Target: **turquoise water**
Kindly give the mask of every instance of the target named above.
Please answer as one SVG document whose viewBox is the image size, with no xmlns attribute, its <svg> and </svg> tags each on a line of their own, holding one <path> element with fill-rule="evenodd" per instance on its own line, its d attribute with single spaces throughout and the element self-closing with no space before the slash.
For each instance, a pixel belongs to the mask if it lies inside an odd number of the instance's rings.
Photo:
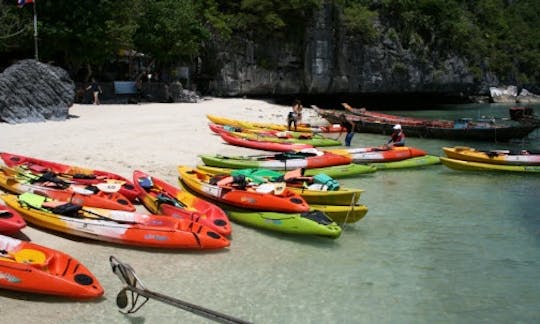
<svg viewBox="0 0 540 324">
<path fill-rule="evenodd" d="M 540 218 L 538 211 L 540 195 L 540 175 L 455 171 L 439 165 L 415 170 L 382 171 L 362 178 L 342 181 L 344 185 L 361 187 L 367 191 L 360 200 L 370 208 L 365 219 L 352 226 L 347 226 L 335 256 L 327 265 L 326 269 L 335 274 L 343 285 L 341 301 L 357 301 L 353 316 L 343 307 L 339 322 L 392 322 L 421 323 L 444 322 L 463 323 L 472 322 L 499 323 L 520 322 L 531 323 L 540 321 L 538 302 L 540 295 Z M 427 150 L 430 154 L 442 155 L 441 146 L 465 145 L 482 148 L 525 148 L 538 149 L 540 144 L 538 133 L 532 133 L 529 139 L 509 144 L 497 143 L 457 142 L 408 138 L 406 144 Z M 495 112 L 502 116 L 506 107 L 472 106 L 445 111 L 446 118 L 457 117 L 468 111 L 470 116 Z M 356 134 L 354 144 L 363 146 L 380 143 L 380 135 Z M 402 114 L 430 117 L 441 114 L 430 111 L 419 111 L 414 113 L 398 112 Z M 481 111 L 469 111 L 470 107 Z"/>
<path fill-rule="evenodd" d="M 106 290 L 102 300 L 84 303 L 0 291 L 0 316 L 26 323 L 205 323 L 210 321 L 156 301 L 151 301 L 135 314 L 127 316 L 118 313 L 115 303 L 116 293 L 122 288 L 119 280 L 110 273 L 107 256 L 112 255 L 132 265 L 149 289 L 257 323 L 540 323 L 540 217 L 538 213 L 540 194 L 540 175 L 454 171 L 441 165 L 418 169 L 389 170 L 340 181 L 345 186 L 366 189 L 359 201 L 370 208 L 364 220 L 345 226 L 341 237 L 336 240 L 313 237 L 300 237 L 257 230 L 234 223 L 231 247 L 225 251 L 209 252 L 161 251 L 124 247 L 54 234 L 30 227 L 23 232 L 34 240 L 62 250 L 76 257 L 95 273 Z M 527 140 L 510 143 L 477 143 L 408 138 L 406 144 L 423 149 L 434 155 L 441 155 L 443 146 L 467 145 L 482 148 L 523 148 L 540 149 L 540 134 L 536 131 Z M 469 105 L 438 111 L 433 110 L 398 113 L 428 117 L 476 117 L 494 112 L 506 117 L 508 107 L 501 105 Z M 387 136 L 359 133 L 352 139 L 355 146 L 381 145 Z M 169 165 L 140 165 L 130 161 L 137 168 L 157 168 L 171 184 L 176 178 L 175 161 Z M 181 146 L 175 143 L 170 150 L 180 150 Z M 19 127 L 5 128 L 16 132 Z M 39 131 L 43 125 L 33 125 Z"/>
</svg>

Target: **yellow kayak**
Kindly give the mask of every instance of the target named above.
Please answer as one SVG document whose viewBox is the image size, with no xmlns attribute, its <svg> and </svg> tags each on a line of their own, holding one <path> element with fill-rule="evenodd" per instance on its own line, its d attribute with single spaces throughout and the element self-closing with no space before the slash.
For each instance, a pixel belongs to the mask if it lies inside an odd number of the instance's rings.
<svg viewBox="0 0 540 324">
<path fill-rule="evenodd" d="M 324 212 L 324 213 L 334 221 L 339 224 L 346 223 L 354 223 L 360 220 L 366 215 L 368 211 L 368 207 L 364 205 L 343 206 L 331 205 L 310 205 L 312 209 Z"/>
<path fill-rule="evenodd" d="M 530 173 L 536 173 L 540 172 L 540 166 L 529 166 L 507 165 L 486 163 L 467 161 L 442 157 L 440 159 L 441 163 L 450 168 L 458 170 L 487 171 L 519 172 Z"/>
<path fill-rule="evenodd" d="M 443 147 L 444 152 L 448 158 L 469 161 L 494 164 L 509 165 L 517 165 L 521 166 L 530 165 L 540 165 L 540 154 L 533 154 L 527 151 L 524 151 L 519 154 L 513 154 L 508 150 L 502 150 L 480 151 L 473 148 L 461 146 L 455 147 Z"/>
<path fill-rule="evenodd" d="M 221 125 L 234 126 L 232 127 L 250 128 L 271 129 L 275 130 L 284 131 L 288 130 L 286 124 L 269 123 L 261 122 L 245 121 L 223 117 L 207 114 L 207 118 L 213 123 Z M 342 131 L 341 126 L 337 125 L 332 125 L 331 124 L 324 126 L 317 126 L 299 125 L 295 128 L 297 132 L 308 132 L 323 133 L 338 132 Z"/>
</svg>

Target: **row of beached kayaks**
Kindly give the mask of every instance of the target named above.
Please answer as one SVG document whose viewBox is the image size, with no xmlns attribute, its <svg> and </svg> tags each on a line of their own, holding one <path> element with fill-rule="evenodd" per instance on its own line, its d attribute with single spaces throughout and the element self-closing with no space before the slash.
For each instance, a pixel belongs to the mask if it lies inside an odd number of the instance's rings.
<svg viewBox="0 0 540 324">
<path fill-rule="evenodd" d="M 175 185 L 139 170 L 133 171 L 132 180 L 110 172 L 5 152 L 0 154 L 5 165 L 0 166 L 0 188 L 7 193 L 0 195 L 5 205 L 0 205 L 0 288 L 84 299 L 97 298 L 103 294 L 103 289 L 95 276 L 75 258 L 54 249 L 8 236 L 21 230 L 28 223 L 57 232 L 123 245 L 158 248 L 202 250 L 227 248 L 232 230 L 230 220 L 257 228 L 292 234 L 338 238 L 342 232 L 341 224 L 358 222 L 367 214 L 369 208 L 359 202 L 363 189 L 342 187 L 336 179 L 372 173 L 378 170 L 408 168 L 442 163 L 451 168 L 465 170 L 540 172 L 540 156 L 532 152 L 482 151 L 467 147 L 442 148 L 447 157 L 437 157 L 412 147 L 374 147 L 319 150 L 311 143 L 268 141 L 266 137 L 297 139 L 325 139 L 319 134 L 306 135 L 299 132 L 287 132 L 280 128 L 255 130 L 251 124 L 241 123 L 234 126 L 234 130 L 214 126 L 216 133 L 251 142 L 266 142 L 282 145 L 304 145 L 293 149 L 272 149 L 267 153 L 244 156 L 201 155 L 201 163 L 195 167 L 178 166 L 179 183 Z M 336 127 L 318 128 L 319 132 L 336 131 Z M 237 134 L 241 127 L 252 137 Z M 137 211 L 137 204 L 142 204 L 148 212 Z"/>
<path fill-rule="evenodd" d="M 176 186 L 136 169 L 131 180 L 112 173 L 21 155 L 3 152 L 1 156 L 5 165 L 0 167 L 0 187 L 7 193 L 0 195 L 5 205 L 0 210 L 0 232 L 5 233 L 16 233 L 28 223 L 57 232 L 124 245 L 176 249 L 221 249 L 229 246 L 232 227 L 229 219 L 258 228 L 303 235 L 307 234 L 336 238 L 343 232 L 338 223 L 353 223 L 364 217 L 368 207 L 356 204 L 363 190 L 338 188 L 334 179 L 327 177 L 324 184 L 313 183 L 313 177 L 298 173 L 283 175 L 275 171 L 268 175 L 261 171 L 252 175 L 244 174 L 244 179 L 258 179 L 258 183 L 246 183 L 244 188 L 239 188 L 235 180 L 238 175 L 229 175 L 224 172 L 214 172 L 179 166 L 180 183 Z M 52 249 L 2 235 L 0 262 L 0 287 L 7 289 L 80 298 L 93 298 L 103 295 L 103 289 L 95 277 L 74 258 Z M 148 213 L 138 212 L 134 206 L 140 202 L 148 209 Z M 337 186 L 326 198 L 322 187 Z M 276 176 L 282 179 L 268 179 Z"/>
<path fill-rule="evenodd" d="M 538 168 L 540 157 L 539 153 L 525 150 L 518 152 L 512 152 L 508 150 L 496 150 L 482 151 L 467 147 L 443 148 L 446 157 L 428 155 L 425 151 L 411 147 L 374 147 L 335 149 L 315 145 L 311 148 L 304 148 L 298 138 L 319 138 L 325 136 L 308 129 L 304 129 L 300 132 L 291 132 L 267 123 L 245 122 L 212 115 L 208 115 L 210 129 L 221 136 L 225 142 L 234 145 L 269 151 L 276 151 L 280 153 L 245 156 L 218 156 L 204 155 L 200 157 L 206 165 L 225 168 L 262 167 L 277 170 L 287 170 L 291 167 L 309 168 L 313 172 L 325 162 L 335 166 L 324 166 L 331 169 L 338 167 L 348 166 L 355 175 L 370 172 L 369 167 L 373 167 L 373 171 L 381 170 L 416 167 L 441 163 L 452 169 L 465 170 L 522 172 L 539 172 Z M 275 141 L 285 145 L 276 149 L 264 145 L 275 145 Z M 341 173 L 336 173 L 334 177 L 339 178 Z M 268 140 L 273 135 L 273 140 Z M 335 156 L 340 154 L 341 158 Z M 230 140 L 233 136 L 234 141 Z"/>
</svg>

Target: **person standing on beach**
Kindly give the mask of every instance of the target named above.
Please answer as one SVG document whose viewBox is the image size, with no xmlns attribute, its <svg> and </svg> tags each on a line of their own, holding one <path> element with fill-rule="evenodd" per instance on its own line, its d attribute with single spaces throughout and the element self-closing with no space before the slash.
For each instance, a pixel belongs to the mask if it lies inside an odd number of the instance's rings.
<svg viewBox="0 0 540 324">
<path fill-rule="evenodd" d="M 287 120 L 287 127 L 289 131 L 291 131 L 291 127 L 294 123 L 294 131 L 297 131 L 297 121 L 296 114 L 292 111 L 288 113 Z"/>
<path fill-rule="evenodd" d="M 390 138 L 387 143 L 387 145 L 391 147 L 396 146 L 396 147 L 401 146 L 405 146 L 405 135 L 400 124 L 396 124 L 393 128 L 393 132 Z"/>
<path fill-rule="evenodd" d="M 339 135 L 338 138 L 339 139 L 343 133 L 343 129 L 347 130 L 346 131 L 345 142 L 345 146 L 349 147 L 351 146 L 351 142 L 354 135 L 355 127 L 356 126 L 354 122 L 348 119 L 347 118 L 345 114 L 341 114 L 340 117 L 340 125 L 342 126 L 342 130 L 341 130 Z"/>
<path fill-rule="evenodd" d="M 85 89 L 87 90 L 91 90 L 93 95 L 93 104 L 98 105 L 100 104 L 99 96 L 102 92 L 102 90 L 100 86 L 96 81 L 94 77 L 90 80 L 92 81 L 90 85 Z"/>
<path fill-rule="evenodd" d="M 296 123 L 301 123 L 302 117 L 302 112 L 303 108 L 302 104 L 300 100 L 296 99 L 293 104 L 292 108 L 292 112 L 295 114 L 296 118 Z"/>
</svg>

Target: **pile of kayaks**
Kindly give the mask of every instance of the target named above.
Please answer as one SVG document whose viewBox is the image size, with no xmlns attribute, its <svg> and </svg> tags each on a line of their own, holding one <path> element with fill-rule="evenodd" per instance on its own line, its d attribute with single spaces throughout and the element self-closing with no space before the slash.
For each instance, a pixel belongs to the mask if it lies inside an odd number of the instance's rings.
<svg viewBox="0 0 540 324">
<path fill-rule="evenodd" d="M 540 172 L 540 154 L 524 150 L 517 152 L 512 152 L 509 150 L 497 150 L 481 151 L 470 147 L 458 146 L 456 147 L 444 147 L 443 150 L 446 156 L 440 158 L 442 164 L 452 169 L 461 170 L 484 171 L 522 172 L 523 173 L 535 173 Z"/>
<path fill-rule="evenodd" d="M 220 249 L 229 247 L 232 228 L 227 214 L 217 206 L 187 193 L 183 190 L 140 171 L 133 171 L 133 181 L 113 173 L 15 154 L 3 152 L 0 156 L 6 165 L 0 166 L 0 188 L 7 193 L 0 194 L 0 234 L 17 234 L 27 223 L 56 232 L 116 244 L 152 248 L 201 250 Z M 0 235 L 0 288 L 33 293 L 46 294 L 81 299 L 97 298 L 103 294 L 103 289 L 96 278 L 76 259 L 59 251 L 33 243 L 22 241 L 16 238 Z M 149 212 L 137 212 L 135 204 L 142 202 Z"/>
<path fill-rule="evenodd" d="M 335 149 L 326 147 L 342 145 L 340 141 L 326 137 L 320 133 L 316 133 L 309 129 L 300 129 L 300 131 L 287 131 L 283 125 L 249 122 L 210 115 L 206 115 L 210 122 L 209 127 L 214 133 L 219 134 L 224 142 L 231 145 L 278 153 L 261 154 L 248 156 L 234 157 L 205 155 L 201 156 L 204 165 L 231 168 L 249 168 L 260 167 L 275 170 L 289 170 L 299 167 L 322 173 L 326 171 L 330 172 L 334 170 L 312 170 L 323 167 L 328 168 L 348 165 L 348 174 L 338 171 L 333 174 L 334 177 L 347 176 L 354 176 L 379 170 L 410 168 L 431 165 L 440 163 L 438 156 L 429 155 L 423 150 L 412 147 L 399 147 L 389 146 L 346 148 Z"/>
</svg>

